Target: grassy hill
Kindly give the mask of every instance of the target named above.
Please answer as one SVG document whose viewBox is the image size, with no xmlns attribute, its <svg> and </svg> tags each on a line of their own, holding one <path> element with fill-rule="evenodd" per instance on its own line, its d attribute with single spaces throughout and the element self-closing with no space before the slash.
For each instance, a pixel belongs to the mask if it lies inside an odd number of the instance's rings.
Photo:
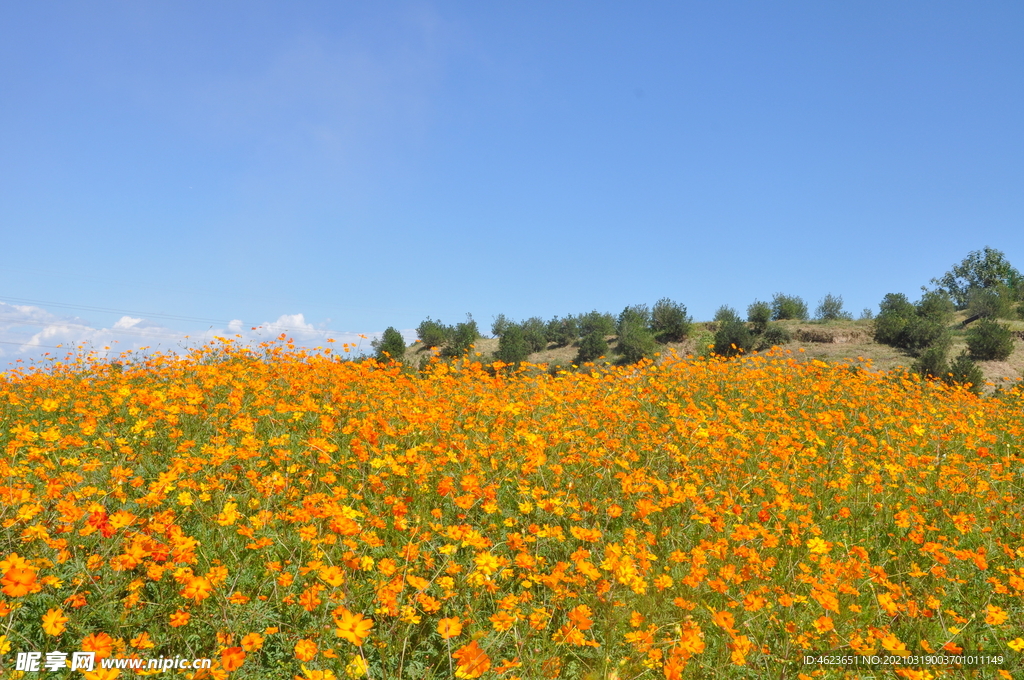
<svg viewBox="0 0 1024 680">
<path fill-rule="evenodd" d="M 789 330 L 793 341 L 780 346 L 801 358 L 835 362 L 852 361 L 869 367 L 873 370 L 887 371 L 899 367 L 909 369 L 915 358 L 901 350 L 873 341 L 873 320 L 832 321 L 828 322 L 787 320 L 775 322 Z M 990 388 L 1020 380 L 1024 374 L 1024 321 L 1007 321 L 1010 328 L 1018 333 L 1013 354 L 1005 361 L 978 361 Z M 717 325 L 713 322 L 699 322 L 694 324 L 692 333 L 685 341 L 658 346 L 661 354 L 668 354 L 672 349 L 681 356 L 707 356 Z M 571 367 L 578 350 L 578 342 L 568 346 L 558 347 L 551 345 L 546 349 L 529 355 L 529 363 Z M 956 319 L 957 323 L 952 333 L 953 341 L 950 356 L 954 357 L 966 349 L 965 330 L 960 324 L 967 316 L 966 312 L 959 312 Z M 491 361 L 500 341 L 496 338 L 480 338 L 473 347 L 480 361 L 486 363 Z M 417 342 L 407 348 L 405 358 L 407 364 L 417 367 L 429 359 L 432 351 Z M 615 336 L 607 336 L 611 351 L 603 362 L 612 363 L 617 361 Z"/>
</svg>

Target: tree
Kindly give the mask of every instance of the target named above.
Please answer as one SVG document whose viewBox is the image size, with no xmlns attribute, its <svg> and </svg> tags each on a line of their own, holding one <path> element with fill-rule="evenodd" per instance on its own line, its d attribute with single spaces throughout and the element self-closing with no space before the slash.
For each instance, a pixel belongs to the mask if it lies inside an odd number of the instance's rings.
<svg viewBox="0 0 1024 680">
<path fill-rule="evenodd" d="M 388 360 L 402 362 L 404 358 L 406 347 L 405 341 L 400 332 L 393 327 L 388 327 L 383 333 L 381 337 L 371 343 L 376 350 L 376 358 L 381 361 L 386 361 Z"/>
<path fill-rule="evenodd" d="M 518 364 L 526 360 L 530 353 L 530 347 L 526 340 L 522 327 L 516 324 L 512 324 L 506 328 L 504 333 L 500 334 L 499 347 L 495 354 L 495 358 L 502 362 L 510 364 Z"/>
<path fill-rule="evenodd" d="M 647 305 L 642 304 L 638 305 L 627 306 L 620 314 L 618 318 L 617 329 L 617 333 L 621 335 L 623 329 L 626 325 L 633 324 L 648 327 L 651 320 L 651 313 Z"/>
<path fill-rule="evenodd" d="M 506 317 L 502 312 L 494 318 L 491 329 L 493 337 L 498 337 L 500 338 L 513 323 L 513 322 Z"/>
<path fill-rule="evenodd" d="M 931 283 L 936 284 L 939 290 L 948 294 L 959 309 L 966 308 L 969 302 L 970 290 L 976 288 L 992 288 L 1000 285 L 1004 285 L 1014 299 L 1019 299 L 1024 293 L 1024 276 L 1010 264 L 1002 252 L 986 246 L 983 250 L 970 252 L 967 257 L 940 278 L 932 279 Z"/>
<path fill-rule="evenodd" d="M 620 325 L 618 340 L 616 351 L 622 358 L 622 362 L 627 364 L 636 363 L 645 358 L 651 357 L 655 351 L 655 338 L 647 326 L 634 319 L 628 319 Z"/>
<path fill-rule="evenodd" d="M 754 329 L 758 332 L 764 332 L 772 316 L 772 309 L 768 302 L 756 300 L 747 308 L 747 321 L 754 325 Z"/>
<path fill-rule="evenodd" d="M 714 352 L 720 356 L 729 357 L 749 352 L 753 344 L 753 336 L 744 322 L 738 320 L 724 321 L 716 332 L 714 340 Z"/>
<path fill-rule="evenodd" d="M 995 360 L 1002 361 L 1008 358 L 1013 352 L 1013 335 L 1008 327 L 991 319 L 982 319 L 970 327 L 966 337 L 970 358 L 978 360 Z"/>
<path fill-rule="evenodd" d="M 467 321 L 456 325 L 451 334 L 448 342 L 442 351 L 443 356 L 452 358 L 461 356 L 467 353 L 480 336 L 478 327 L 471 315 L 467 314 Z"/>
<path fill-rule="evenodd" d="M 722 305 L 717 309 L 713 318 L 713 322 L 729 324 L 730 323 L 741 322 L 739 315 L 735 309 L 727 305 Z"/>
<path fill-rule="evenodd" d="M 581 338 L 595 333 L 603 337 L 614 335 L 616 331 L 616 323 L 614 318 L 610 314 L 602 313 L 595 310 L 579 316 L 579 331 Z"/>
<path fill-rule="evenodd" d="M 574 360 L 574 364 L 579 365 L 594 361 L 599 358 L 608 354 L 608 345 L 604 334 L 599 329 L 586 334 L 581 340 L 576 358 Z"/>
<path fill-rule="evenodd" d="M 441 346 L 445 344 L 450 336 L 452 331 L 450 327 L 443 325 L 440 321 L 435 321 L 428 317 L 416 328 L 418 339 L 428 348 L 433 348 Z"/>
<path fill-rule="evenodd" d="M 687 314 L 686 307 L 667 298 L 662 298 L 654 306 L 651 313 L 651 329 L 660 342 L 680 342 L 689 335 L 692 325 L 691 320 Z"/>
<path fill-rule="evenodd" d="M 787 319 L 804 320 L 808 319 L 808 311 L 806 303 L 798 296 L 791 296 L 780 293 L 776 293 L 773 297 L 771 305 L 774 320 L 783 320 Z"/>
<path fill-rule="evenodd" d="M 853 319 L 850 313 L 843 310 L 843 300 L 841 296 L 834 296 L 829 292 L 819 303 L 815 313 L 816 318 L 823 321 L 848 320 Z"/>
</svg>

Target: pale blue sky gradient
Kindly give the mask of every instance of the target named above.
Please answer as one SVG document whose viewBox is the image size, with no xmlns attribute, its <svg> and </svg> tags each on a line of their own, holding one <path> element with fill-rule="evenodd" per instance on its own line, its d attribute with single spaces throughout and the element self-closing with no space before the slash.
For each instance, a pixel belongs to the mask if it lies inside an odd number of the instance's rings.
<svg viewBox="0 0 1024 680">
<path fill-rule="evenodd" d="M 454 324 L 471 311 L 485 331 L 499 311 L 513 318 L 620 309 L 666 296 L 685 304 L 696 319 L 708 319 L 722 303 L 739 308 L 779 291 L 802 296 L 812 308 L 827 293 L 839 294 L 855 314 L 894 291 L 912 296 L 972 250 L 993 246 L 1024 269 L 1024 4 L 1017 2 L 741 3 L 471 2 L 11 2 L 0 5 L 0 298 L 0 350 L 8 358 L 45 323 L 57 329 L 47 342 L 75 338 L 75 328 L 110 330 L 126 310 L 167 335 L 282 320 L 315 339 L 314 328 L 371 333 L 389 326 L 412 329 L 427 315 Z"/>
</svg>

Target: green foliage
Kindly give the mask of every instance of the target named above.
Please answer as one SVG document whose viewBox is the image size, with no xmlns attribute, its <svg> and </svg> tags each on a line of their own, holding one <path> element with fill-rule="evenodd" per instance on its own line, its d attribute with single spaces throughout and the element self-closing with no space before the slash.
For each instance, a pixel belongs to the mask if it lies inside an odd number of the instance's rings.
<svg viewBox="0 0 1024 680">
<path fill-rule="evenodd" d="M 592 362 L 603 356 L 607 356 L 609 348 L 604 334 L 600 330 L 592 331 L 584 336 L 580 342 L 578 353 L 573 363 L 577 365 L 582 365 L 588 362 Z"/>
<path fill-rule="evenodd" d="M 757 348 L 759 352 L 769 348 L 789 343 L 792 339 L 791 335 L 786 328 L 778 324 L 767 324 L 764 330 L 757 336 Z"/>
<path fill-rule="evenodd" d="M 872 309 L 868 308 L 864 308 L 861 313 L 859 317 L 860 320 L 872 320 L 874 317 L 874 313 Z"/>
<path fill-rule="evenodd" d="M 531 317 L 520 324 L 523 331 L 524 337 L 532 352 L 538 352 L 546 349 L 548 343 L 547 336 L 547 324 L 539 317 Z"/>
<path fill-rule="evenodd" d="M 1009 289 L 1002 285 L 998 285 L 990 288 L 975 288 L 968 291 L 968 302 L 967 307 L 969 314 L 979 316 L 983 318 L 1009 318 L 1012 314 L 1012 302 Z"/>
<path fill-rule="evenodd" d="M 478 327 L 471 315 L 467 314 L 467 321 L 460 323 L 455 326 L 448 342 L 442 350 L 442 356 L 451 358 L 460 357 L 469 352 L 472 346 L 480 336 Z"/>
<path fill-rule="evenodd" d="M 579 321 L 575 316 L 571 315 L 564 318 L 554 317 L 546 323 L 545 335 L 547 342 L 552 343 L 557 347 L 562 347 L 572 344 L 579 336 Z"/>
<path fill-rule="evenodd" d="M 738 320 L 722 322 L 714 337 L 714 352 L 721 356 L 730 357 L 749 352 L 753 346 L 754 338 L 746 324 Z"/>
<path fill-rule="evenodd" d="M 918 358 L 912 365 L 912 370 L 923 377 L 936 379 L 945 377 L 948 370 L 947 358 L 949 346 L 949 342 L 938 342 L 923 350 Z"/>
<path fill-rule="evenodd" d="M 504 334 L 513 323 L 502 312 L 495 317 L 491 327 L 492 336 L 501 338 Z"/>
<path fill-rule="evenodd" d="M 737 311 L 733 308 L 727 305 L 722 305 L 717 309 L 713 320 L 718 323 L 725 324 L 741 322 L 742 321 Z"/>
<path fill-rule="evenodd" d="M 853 315 L 843 310 L 843 300 L 841 296 L 834 296 L 829 292 L 819 303 L 816 309 L 815 314 L 816 319 L 824 321 L 845 320 L 851 320 Z"/>
<path fill-rule="evenodd" d="M 986 246 L 983 250 L 970 252 L 967 257 L 941 277 L 930 281 L 938 286 L 940 291 L 946 292 L 961 310 L 968 305 L 971 288 L 992 288 L 1002 284 L 1010 291 L 1013 299 L 1020 299 L 1024 293 L 1024 277 L 1008 261 L 1002 252 Z"/>
<path fill-rule="evenodd" d="M 755 300 L 747 309 L 747 321 L 753 323 L 756 330 L 762 332 L 767 328 L 768 324 L 772 317 L 772 309 L 769 303 L 759 300 Z"/>
<path fill-rule="evenodd" d="M 636 325 L 646 328 L 650 327 L 651 319 L 651 312 L 647 305 L 641 304 L 626 307 L 619 315 L 617 325 L 616 332 L 621 335 L 625 326 Z"/>
<path fill-rule="evenodd" d="M 958 357 L 951 362 L 943 379 L 948 384 L 956 384 L 969 386 L 970 390 L 976 394 L 981 392 L 984 378 L 981 368 L 970 357 L 967 352 L 962 352 Z"/>
<path fill-rule="evenodd" d="M 644 358 L 650 358 L 656 351 L 655 337 L 649 328 L 633 318 L 624 322 L 620 327 L 616 351 L 622 358 L 623 363 L 635 363 Z"/>
<path fill-rule="evenodd" d="M 526 360 L 531 352 L 530 346 L 527 342 L 524 334 L 523 329 L 520 325 L 512 324 L 506 328 L 504 333 L 500 337 L 498 350 L 495 353 L 495 359 L 510 364 L 518 364 Z"/>
<path fill-rule="evenodd" d="M 446 343 L 453 333 L 453 329 L 429 317 L 416 328 L 417 336 L 424 345 L 428 348 L 440 347 Z"/>
<path fill-rule="evenodd" d="M 970 358 L 977 360 L 1006 360 L 1013 351 L 1013 335 L 1008 326 L 999 323 L 991 319 L 983 319 L 971 325 L 967 332 L 966 337 Z"/>
<path fill-rule="evenodd" d="M 790 296 L 779 293 L 774 294 L 771 306 L 773 320 L 784 320 L 788 319 L 805 320 L 808 318 L 808 311 L 806 303 L 798 296 Z"/>
<path fill-rule="evenodd" d="M 687 313 L 686 307 L 667 298 L 662 298 L 654 306 L 652 310 L 650 327 L 659 342 L 679 342 L 685 339 L 690 333 L 692 326 L 691 320 Z"/>
<path fill-rule="evenodd" d="M 595 310 L 579 316 L 579 330 L 581 338 L 596 333 L 603 337 L 616 334 L 616 323 L 614 318 L 610 314 L 598 312 Z"/>
<path fill-rule="evenodd" d="M 909 302 L 903 293 L 891 293 L 886 295 L 880 305 L 880 312 L 874 322 L 874 337 L 877 342 L 904 349 L 914 354 L 919 354 L 932 345 L 945 339 L 948 334 L 948 325 L 952 319 L 953 311 L 952 303 L 948 296 L 941 292 L 933 291 L 924 294 L 922 298 L 916 305 Z"/>
<path fill-rule="evenodd" d="M 381 361 L 385 361 L 389 360 L 401 362 L 404 358 L 406 347 L 405 340 L 399 331 L 393 327 L 388 327 L 379 339 L 375 340 L 371 343 L 376 350 L 376 358 Z"/>
</svg>

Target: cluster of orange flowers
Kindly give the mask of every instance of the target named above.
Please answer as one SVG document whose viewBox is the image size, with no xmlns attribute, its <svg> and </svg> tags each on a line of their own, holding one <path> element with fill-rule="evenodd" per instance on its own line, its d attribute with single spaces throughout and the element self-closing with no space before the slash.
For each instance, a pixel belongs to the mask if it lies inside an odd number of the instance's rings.
<svg viewBox="0 0 1024 680">
<path fill-rule="evenodd" d="M 303 351 L 282 343 L 251 349 L 223 340 L 185 358 L 155 355 L 114 365 L 82 357 L 0 377 L 0 537 L 0 673 L 11 671 L 14 653 L 62 647 L 110 656 L 212 657 L 214 668 L 190 672 L 188 678 L 489 677 L 702 677 L 725 664 L 761 669 L 766 677 L 821 676 L 826 670 L 799 663 L 807 652 L 914 654 L 978 651 L 1005 656 L 1003 678 L 1022 670 L 1024 400 L 1014 395 L 986 397 L 905 376 L 802 360 L 784 353 L 725 360 L 672 359 L 625 368 L 565 373 L 439 362 L 418 375 L 393 365 L 339 360 L 329 350 Z M 953 670 L 905 667 L 902 677 L 929 679 Z M 117 678 L 117 669 L 97 669 L 86 680 Z"/>
</svg>

